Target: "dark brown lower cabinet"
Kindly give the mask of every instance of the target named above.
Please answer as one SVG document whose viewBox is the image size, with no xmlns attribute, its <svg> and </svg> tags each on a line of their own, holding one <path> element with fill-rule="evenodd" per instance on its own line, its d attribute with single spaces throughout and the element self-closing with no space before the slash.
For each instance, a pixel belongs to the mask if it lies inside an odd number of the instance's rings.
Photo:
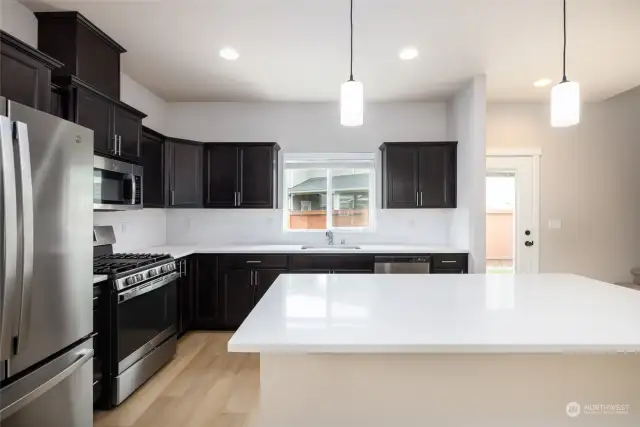
<svg viewBox="0 0 640 427">
<path fill-rule="evenodd" d="M 189 305 L 189 296 L 180 293 L 183 303 L 192 308 L 190 320 L 182 320 L 183 324 L 192 329 L 235 330 L 240 326 L 267 291 L 281 274 L 372 274 L 374 269 L 374 254 L 293 254 L 289 255 L 275 254 L 244 254 L 224 255 L 200 254 L 188 258 L 187 274 L 195 280 L 184 290 L 191 289 L 193 302 Z M 432 274 L 463 274 L 468 272 L 468 254 L 433 254 Z"/>
<path fill-rule="evenodd" d="M 226 328 L 233 329 L 238 328 L 254 307 L 255 291 L 253 283 L 253 270 L 246 270 L 226 269 L 220 271 L 219 279 L 220 281 L 221 300 L 223 307 L 223 312 L 222 325 Z"/>
<path fill-rule="evenodd" d="M 196 280 L 194 288 L 195 297 L 194 300 L 195 310 L 193 322 L 193 328 L 198 329 L 222 329 L 222 306 L 220 302 L 220 297 L 218 275 L 218 255 L 199 254 L 193 257 L 193 261 L 197 267 Z"/>
<path fill-rule="evenodd" d="M 287 269 L 271 269 L 253 268 L 249 267 L 244 269 L 221 269 L 219 275 L 221 296 L 220 298 L 223 308 L 222 326 L 226 329 L 236 329 L 239 327 L 280 274 L 286 273 Z"/>
<path fill-rule="evenodd" d="M 260 269 L 258 270 L 254 270 L 255 292 L 255 303 L 257 304 L 271 286 L 276 280 L 280 274 L 286 274 L 288 270 L 284 269 Z"/>
<path fill-rule="evenodd" d="M 177 313 L 177 329 L 178 337 L 182 336 L 192 328 L 194 322 L 195 312 L 195 281 L 196 277 L 195 270 L 195 264 L 191 258 L 184 258 L 176 261 L 178 265 L 178 270 L 180 274 L 177 285 L 177 302 L 178 306 Z"/>
</svg>

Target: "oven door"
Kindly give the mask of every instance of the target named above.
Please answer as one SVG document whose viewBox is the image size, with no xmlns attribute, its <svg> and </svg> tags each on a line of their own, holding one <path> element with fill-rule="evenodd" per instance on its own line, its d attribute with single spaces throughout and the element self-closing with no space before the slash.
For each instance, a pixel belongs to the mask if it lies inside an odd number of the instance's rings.
<svg viewBox="0 0 640 427">
<path fill-rule="evenodd" d="M 94 183 L 93 190 L 94 210 L 104 210 L 108 211 L 142 209 L 142 184 L 143 168 L 140 166 L 98 156 L 94 156 Z"/>
<path fill-rule="evenodd" d="M 178 274 L 172 273 L 135 287 L 117 294 L 116 333 L 117 373 L 120 374 L 176 333 L 177 327 L 177 317 L 176 289 Z"/>
</svg>

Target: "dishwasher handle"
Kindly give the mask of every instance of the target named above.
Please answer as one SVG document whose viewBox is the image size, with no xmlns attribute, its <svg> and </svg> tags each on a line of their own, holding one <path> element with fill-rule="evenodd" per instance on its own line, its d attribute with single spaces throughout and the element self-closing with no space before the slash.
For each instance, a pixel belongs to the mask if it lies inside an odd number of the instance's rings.
<svg viewBox="0 0 640 427">
<path fill-rule="evenodd" d="M 385 263 L 431 263 L 431 256 L 403 256 L 405 257 L 399 256 L 377 256 L 373 258 L 376 264 Z"/>
</svg>

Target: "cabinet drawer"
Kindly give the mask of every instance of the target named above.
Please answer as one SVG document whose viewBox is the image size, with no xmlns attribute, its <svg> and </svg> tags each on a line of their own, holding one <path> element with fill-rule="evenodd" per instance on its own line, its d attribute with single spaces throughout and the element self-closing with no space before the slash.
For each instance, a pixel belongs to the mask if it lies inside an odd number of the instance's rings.
<svg viewBox="0 0 640 427">
<path fill-rule="evenodd" d="M 257 254 L 253 255 L 249 254 L 243 254 L 241 255 L 226 255 L 220 256 L 219 262 L 221 267 L 228 268 L 270 268 L 274 267 L 279 268 L 287 268 L 287 255 L 267 255 Z"/>
<path fill-rule="evenodd" d="M 442 269 L 462 269 L 466 271 L 468 254 L 434 254 L 432 258 L 433 262 L 433 270 Z"/>
<path fill-rule="evenodd" d="M 373 271 L 373 267 L 374 261 L 373 256 L 365 255 L 352 255 L 348 254 L 334 255 L 313 255 L 295 255 L 291 257 L 291 263 L 290 270 L 295 271 L 307 270 L 306 271 L 328 270 L 332 271 L 337 270 L 344 272 L 350 270 L 369 271 Z"/>
</svg>

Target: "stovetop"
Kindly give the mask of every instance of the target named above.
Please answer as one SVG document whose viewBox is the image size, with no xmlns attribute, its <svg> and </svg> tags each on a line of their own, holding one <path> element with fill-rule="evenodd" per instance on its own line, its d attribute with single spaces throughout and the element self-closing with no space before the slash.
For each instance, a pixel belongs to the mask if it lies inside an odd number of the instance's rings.
<svg viewBox="0 0 640 427">
<path fill-rule="evenodd" d="M 102 255 L 94 258 L 93 265 L 93 274 L 117 275 L 139 269 L 145 266 L 151 266 L 163 261 L 172 261 L 172 257 L 167 254 L 142 254 L 127 253 L 123 254 Z"/>
</svg>

